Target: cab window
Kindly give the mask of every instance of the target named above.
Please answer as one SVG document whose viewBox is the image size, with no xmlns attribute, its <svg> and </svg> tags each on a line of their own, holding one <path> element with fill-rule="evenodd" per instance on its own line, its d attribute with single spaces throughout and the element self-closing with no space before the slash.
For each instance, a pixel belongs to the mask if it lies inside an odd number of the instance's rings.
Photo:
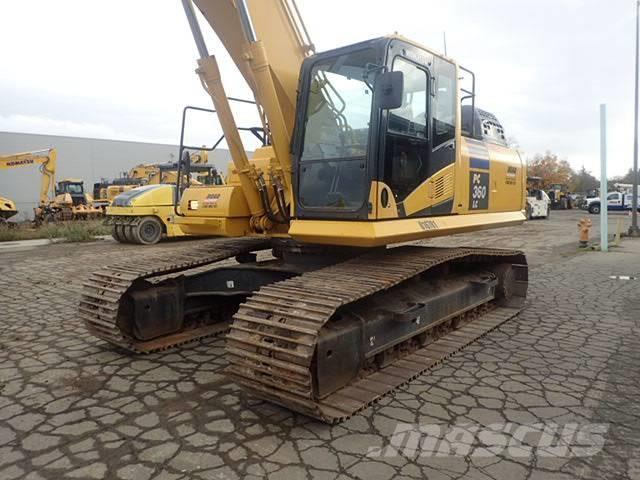
<svg viewBox="0 0 640 480">
<path fill-rule="evenodd" d="M 404 80 L 403 101 L 402 106 L 396 109 L 389 110 L 387 121 L 387 133 L 385 141 L 384 181 L 391 189 L 397 202 L 403 201 L 415 188 L 427 178 L 429 161 L 428 136 L 428 98 L 429 74 L 427 70 L 420 67 L 401 57 L 396 57 L 393 63 L 393 71 L 403 71 Z"/>
<path fill-rule="evenodd" d="M 393 66 L 393 70 L 403 72 L 404 76 L 403 103 L 401 107 L 389 111 L 388 131 L 394 133 L 412 136 L 424 139 L 427 139 L 427 73 L 413 64 L 401 57 L 397 57 L 394 62 Z"/>
<path fill-rule="evenodd" d="M 433 103 L 433 146 L 434 148 L 455 138 L 456 102 L 456 70 L 454 64 L 440 58 L 436 58 L 434 64 L 435 97 Z"/>
</svg>

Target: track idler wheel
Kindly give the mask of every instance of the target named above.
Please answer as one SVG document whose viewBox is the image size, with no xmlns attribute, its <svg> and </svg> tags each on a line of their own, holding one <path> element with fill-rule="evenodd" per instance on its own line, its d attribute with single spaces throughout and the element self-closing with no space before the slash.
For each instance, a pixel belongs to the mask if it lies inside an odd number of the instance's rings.
<svg viewBox="0 0 640 480">
<path fill-rule="evenodd" d="M 525 298 L 519 290 L 518 277 L 516 270 L 512 264 L 503 263 L 492 268 L 492 272 L 496 275 L 498 283 L 495 288 L 495 297 L 497 305 L 503 307 L 509 307 L 518 308 L 522 307 Z"/>
</svg>

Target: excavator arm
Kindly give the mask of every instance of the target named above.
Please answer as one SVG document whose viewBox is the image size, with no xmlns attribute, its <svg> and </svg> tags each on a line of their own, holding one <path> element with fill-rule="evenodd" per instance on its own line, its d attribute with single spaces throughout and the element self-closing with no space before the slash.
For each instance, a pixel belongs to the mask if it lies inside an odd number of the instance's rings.
<svg viewBox="0 0 640 480">
<path fill-rule="evenodd" d="M 39 199 L 40 206 L 46 204 L 50 198 L 55 197 L 55 180 L 57 152 L 54 148 L 48 149 L 0 156 L 0 169 L 9 169 L 28 166 L 37 164 L 42 175 Z"/>
<path fill-rule="evenodd" d="M 235 122 L 221 79 L 215 56 L 209 55 L 190 0 L 183 0 L 183 5 L 200 55 L 198 73 L 205 89 L 212 98 L 217 113 L 252 216 L 252 224 L 259 232 L 270 229 L 269 211 L 281 210 L 284 206 L 265 192 L 266 177 L 280 190 L 286 204 L 292 205 L 292 166 L 290 158 L 290 144 L 294 128 L 298 78 L 302 62 L 314 49 L 294 1 L 288 0 L 196 0 L 196 4 L 221 41 L 252 90 L 273 150 L 274 158 L 267 172 L 259 170 L 249 161 Z"/>
</svg>

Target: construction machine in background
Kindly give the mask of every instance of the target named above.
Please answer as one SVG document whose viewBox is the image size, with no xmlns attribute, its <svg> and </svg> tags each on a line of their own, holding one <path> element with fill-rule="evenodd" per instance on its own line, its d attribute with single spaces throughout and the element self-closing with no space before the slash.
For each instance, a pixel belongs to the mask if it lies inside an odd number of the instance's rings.
<svg viewBox="0 0 640 480">
<path fill-rule="evenodd" d="M 174 216 L 185 233 L 216 235 L 227 239 L 205 240 L 181 247 L 173 259 L 169 250 L 121 260 L 97 270 L 85 284 L 79 312 L 91 334 L 133 352 L 150 352 L 229 330 L 226 338 L 227 374 L 251 394 L 329 423 L 344 420 L 425 371 L 518 313 L 526 297 L 528 270 L 523 252 L 490 248 L 440 248 L 393 244 L 519 224 L 525 220 L 526 170 L 519 153 L 507 146 L 502 125 L 495 116 L 476 107 L 474 74 L 449 58 L 396 34 L 316 54 L 293 0 L 195 0 L 198 6 L 253 91 L 268 143 L 248 157 L 239 134 L 214 56 L 209 55 L 190 0 L 182 1 L 200 56 L 197 73 L 213 101 L 233 160 L 226 185 L 182 188 Z M 257 253 L 270 248 L 271 255 Z"/>
<path fill-rule="evenodd" d="M 96 205 L 104 209 L 112 202 L 115 197 L 121 193 L 145 184 L 149 182 L 152 176 L 157 175 L 158 168 L 156 164 L 140 164 L 123 173 L 120 177 L 109 180 L 103 178 L 100 182 L 94 183 L 93 190 L 93 194 Z"/>
<path fill-rule="evenodd" d="M 150 184 L 175 183 L 175 163 L 165 164 L 161 171 L 161 164 L 156 163 L 154 164 L 140 164 L 123 173 L 120 177 L 111 180 L 103 179 L 99 182 L 95 183 L 93 189 L 94 203 L 98 206 L 105 208 L 112 203 L 116 196 L 137 187 Z M 193 163 L 197 165 L 207 164 L 208 160 L 208 155 L 206 151 L 192 152 Z M 173 169 L 167 167 L 167 165 L 174 165 Z"/>
<path fill-rule="evenodd" d="M 542 181 L 542 177 L 527 177 L 527 199 L 526 215 L 528 220 L 539 218 L 549 219 L 549 215 L 551 206 L 551 200 L 545 191 L 540 188 Z"/>
<path fill-rule="evenodd" d="M 38 205 L 34 210 L 34 222 L 38 225 L 43 223 L 52 222 L 96 218 L 102 215 L 102 211 L 93 205 L 93 196 L 84 192 L 84 184 L 82 180 L 70 178 L 62 180 L 56 184 L 55 178 L 57 163 L 57 151 L 51 147 L 50 149 L 26 152 L 8 155 L 0 155 L 0 169 L 8 169 L 38 165 L 41 176 L 41 182 Z"/>
<path fill-rule="evenodd" d="M 177 173 L 178 167 L 177 163 L 153 164 L 154 169 L 143 186 L 129 188 L 115 196 L 106 210 L 105 225 L 112 225 L 112 236 L 121 243 L 132 243 L 146 245 L 151 245 L 160 241 L 163 235 L 169 238 L 185 236 L 180 226 L 175 223 L 174 204 L 176 196 Z M 190 172 L 194 176 L 182 174 L 183 180 L 182 185 L 222 185 L 224 181 L 215 167 L 208 165 L 207 151 L 185 152 L 191 163 Z"/>
<path fill-rule="evenodd" d="M 0 224 L 8 223 L 6 222 L 18 213 L 17 208 L 15 202 L 8 198 L 0 196 Z"/>
<path fill-rule="evenodd" d="M 555 183 L 550 185 L 547 191 L 549 197 L 551 202 L 551 208 L 555 210 L 564 210 L 573 208 L 573 200 L 569 194 L 568 187 L 566 184 Z"/>
</svg>

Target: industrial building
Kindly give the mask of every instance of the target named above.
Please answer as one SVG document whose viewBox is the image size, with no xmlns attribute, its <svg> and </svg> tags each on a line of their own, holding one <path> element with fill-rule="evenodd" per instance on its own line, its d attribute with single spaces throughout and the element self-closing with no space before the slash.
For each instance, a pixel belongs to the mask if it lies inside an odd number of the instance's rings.
<svg viewBox="0 0 640 480">
<path fill-rule="evenodd" d="M 58 153 L 56 181 L 68 177 L 82 178 L 85 182 L 85 190 L 91 191 L 93 183 L 103 178 L 112 178 L 136 165 L 143 163 L 165 163 L 177 160 L 179 145 L 65 136 L 10 132 L 0 132 L 0 154 L 7 154 L 55 147 Z M 3 171 L 0 177 L 0 195 L 13 199 L 16 203 L 20 213 L 14 219 L 19 220 L 33 217 L 33 208 L 37 205 L 40 183 L 40 176 L 36 166 Z M 220 172 L 225 173 L 230 156 L 227 149 L 217 149 L 209 154 L 209 162 L 216 166 Z"/>
</svg>

